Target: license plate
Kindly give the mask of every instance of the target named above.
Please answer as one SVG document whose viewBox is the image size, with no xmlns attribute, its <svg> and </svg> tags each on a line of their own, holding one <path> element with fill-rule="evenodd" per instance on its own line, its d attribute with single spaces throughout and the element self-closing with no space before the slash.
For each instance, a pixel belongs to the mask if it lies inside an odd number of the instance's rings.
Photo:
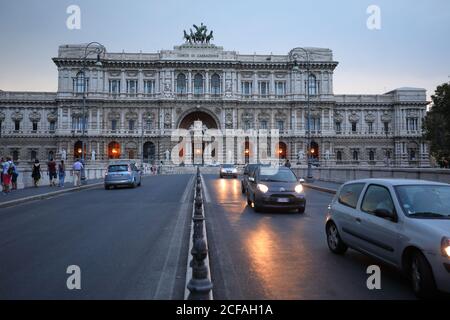
<svg viewBox="0 0 450 320">
<path fill-rule="evenodd" d="M 285 203 L 289 202 L 289 198 L 279 198 L 278 197 L 277 202 L 283 203 Z"/>
</svg>

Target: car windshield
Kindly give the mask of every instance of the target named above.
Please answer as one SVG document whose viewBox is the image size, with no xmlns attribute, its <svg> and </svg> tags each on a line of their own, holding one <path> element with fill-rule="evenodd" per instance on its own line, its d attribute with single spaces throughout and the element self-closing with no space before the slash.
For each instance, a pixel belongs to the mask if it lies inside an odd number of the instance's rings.
<svg viewBox="0 0 450 320">
<path fill-rule="evenodd" d="M 287 169 L 276 168 L 266 167 L 261 167 L 259 177 L 261 181 L 284 182 L 296 182 L 297 180 L 295 175 L 291 170 Z"/>
<path fill-rule="evenodd" d="M 234 165 L 232 164 L 223 164 L 223 166 L 221 167 L 226 168 L 234 168 Z"/>
<path fill-rule="evenodd" d="M 430 185 L 403 185 L 394 187 L 395 188 L 399 201 L 400 205 L 407 216 L 415 218 L 433 218 L 450 219 L 450 186 Z"/>
<path fill-rule="evenodd" d="M 128 165 L 112 165 L 108 167 L 108 172 L 119 172 L 128 171 Z"/>
</svg>

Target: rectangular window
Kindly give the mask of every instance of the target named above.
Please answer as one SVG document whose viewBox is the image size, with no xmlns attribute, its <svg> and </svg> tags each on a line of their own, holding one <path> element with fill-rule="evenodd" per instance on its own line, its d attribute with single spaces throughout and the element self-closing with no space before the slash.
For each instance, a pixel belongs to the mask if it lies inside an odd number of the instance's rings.
<svg viewBox="0 0 450 320">
<path fill-rule="evenodd" d="M 38 129 L 38 123 L 36 122 L 32 122 L 32 131 L 37 131 Z"/>
<path fill-rule="evenodd" d="M 286 93 L 286 82 L 282 81 L 276 81 L 275 84 L 275 92 L 277 96 L 284 96 Z"/>
<path fill-rule="evenodd" d="M 389 123 L 388 122 L 384 122 L 384 132 L 387 134 L 389 131 Z"/>
<path fill-rule="evenodd" d="M 369 123 L 368 124 L 368 130 L 369 134 L 372 134 L 373 132 L 373 123 L 371 122 Z"/>
<path fill-rule="evenodd" d="M 138 89 L 137 90 L 138 85 L 138 81 L 136 80 L 127 80 L 127 93 L 130 94 L 136 94 Z"/>
<path fill-rule="evenodd" d="M 259 95 L 263 96 L 267 96 L 269 93 L 269 82 L 265 81 L 260 81 L 258 84 Z"/>
<path fill-rule="evenodd" d="M 110 80 L 109 83 L 109 93 L 115 94 L 119 94 L 120 92 L 120 80 Z"/>
<path fill-rule="evenodd" d="M 18 120 L 14 121 L 14 127 L 15 129 L 13 130 L 18 131 L 20 130 L 20 122 L 21 121 Z"/>
<path fill-rule="evenodd" d="M 56 128 L 56 122 L 54 121 L 50 121 L 49 124 L 49 130 L 50 132 L 54 132 Z"/>
<path fill-rule="evenodd" d="M 116 129 L 117 131 L 117 120 L 111 120 L 111 130 L 115 131 Z"/>
<path fill-rule="evenodd" d="M 134 130 L 135 128 L 135 121 L 133 120 L 129 120 L 128 124 L 129 130 Z"/>
<path fill-rule="evenodd" d="M 265 131 L 267 128 L 267 121 L 265 120 L 261 120 L 260 125 L 260 129 L 264 129 Z"/>
<path fill-rule="evenodd" d="M 277 123 L 277 129 L 280 131 L 284 131 L 284 121 L 282 120 L 278 120 Z"/>
<path fill-rule="evenodd" d="M 146 123 L 146 129 L 148 130 L 152 130 L 153 128 L 153 124 L 152 120 L 147 120 Z"/>
<path fill-rule="evenodd" d="M 144 83 L 144 93 L 147 94 L 154 94 L 156 92 L 155 87 L 155 80 L 145 80 Z"/>
<path fill-rule="evenodd" d="M 357 130 L 357 124 L 354 122 L 351 124 L 352 132 L 356 132 Z"/>
<path fill-rule="evenodd" d="M 248 96 L 252 94 L 252 82 L 248 81 L 243 81 L 241 84 L 241 90 L 242 94 Z"/>
<path fill-rule="evenodd" d="M 341 124 L 340 122 L 336 122 L 335 125 L 335 129 L 337 133 L 340 133 L 341 131 Z"/>
</svg>

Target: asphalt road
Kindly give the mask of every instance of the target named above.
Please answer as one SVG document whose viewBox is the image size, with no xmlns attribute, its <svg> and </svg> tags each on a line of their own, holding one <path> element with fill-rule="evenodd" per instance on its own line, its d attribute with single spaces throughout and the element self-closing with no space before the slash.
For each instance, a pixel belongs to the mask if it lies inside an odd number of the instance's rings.
<svg viewBox="0 0 450 320">
<path fill-rule="evenodd" d="M 246 203 L 245 197 L 241 193 L 239 179 L 219 179 L 217 175 L 204 175 L 206 205 L 205 206 L 212 278 L 214 283 L 214 299 L 415 299 L 408 282 L 397 270 L 350 249 L 344 256 L 332 255 L 327 246 L 324 229 L 326 208 L 333 195 L 310 189 L 306 189 L 307 206 L 305 214 L 276 212 L 255 213 Z M 375 264 L 381 267 L 381 290 L 368 290 L 366 283 L 369 276 L 366 272 L 367 267 Z"/>
<path fill-rule="evenodd" d="M 0 210 L 0 299 L 184 299 L 186 264 L 188 252 L 189 222 L 194 175 L 148 176 L 140 188 L 107 190 L 100 188 L 77 192 Z M 81 290 L 67 290 L 66 282 L 70 275 L 65 272 L 70 265 L 78 265 L 81 271 Z"/>
</svg>

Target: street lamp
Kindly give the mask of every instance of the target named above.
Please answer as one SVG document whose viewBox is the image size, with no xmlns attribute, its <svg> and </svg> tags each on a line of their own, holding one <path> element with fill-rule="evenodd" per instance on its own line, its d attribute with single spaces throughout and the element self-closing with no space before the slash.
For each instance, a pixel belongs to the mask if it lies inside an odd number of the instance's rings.
<svg viewBox="0 0 450 320">
<path fill-rule="evenodd" d="M 97 67 L 102 67 L 101 57 L 100 56 L 106 52 L 105 47 L 101 44 L 97 42 L 91 42 L 86 45 L 82 59 L 82 69 L 81 69 L 83 77 L 83 88 L 82 111 L 83 115 L 82 122 L 82 139 L 81 158 L 84 163 L 85 157 L 86 147 L 85 143 L 86 127 L 86 104 L 87 86 L 88 82 L 87 81 L 86 74 L 87 66 L 86 68 L 87 60 L 89 55 L 95 53 L 97 56 L 96 61 L 94 65 Z M 95 45 L 95 47 L 91 46 Z"/>
<path fill-rule="evenodd" d="M 307 117 L 307 179 L 311 181 L 313 178 L 312 172 L 311 157 L 311 135 L 310 126 L 311 122 L 310 103 L 310 91 L 309 93 L 310 87 L 310 54 L 308 50 L 299 46 L 298 49 L 304 52 L 306 59 L 306 72 L 307 76 L 306 87 L 306 95 Z M 296 56 L 295 54 L 294 57 L 294 65 L 293 70 L 298 72 L 299 68 Z"/>
</svg>

